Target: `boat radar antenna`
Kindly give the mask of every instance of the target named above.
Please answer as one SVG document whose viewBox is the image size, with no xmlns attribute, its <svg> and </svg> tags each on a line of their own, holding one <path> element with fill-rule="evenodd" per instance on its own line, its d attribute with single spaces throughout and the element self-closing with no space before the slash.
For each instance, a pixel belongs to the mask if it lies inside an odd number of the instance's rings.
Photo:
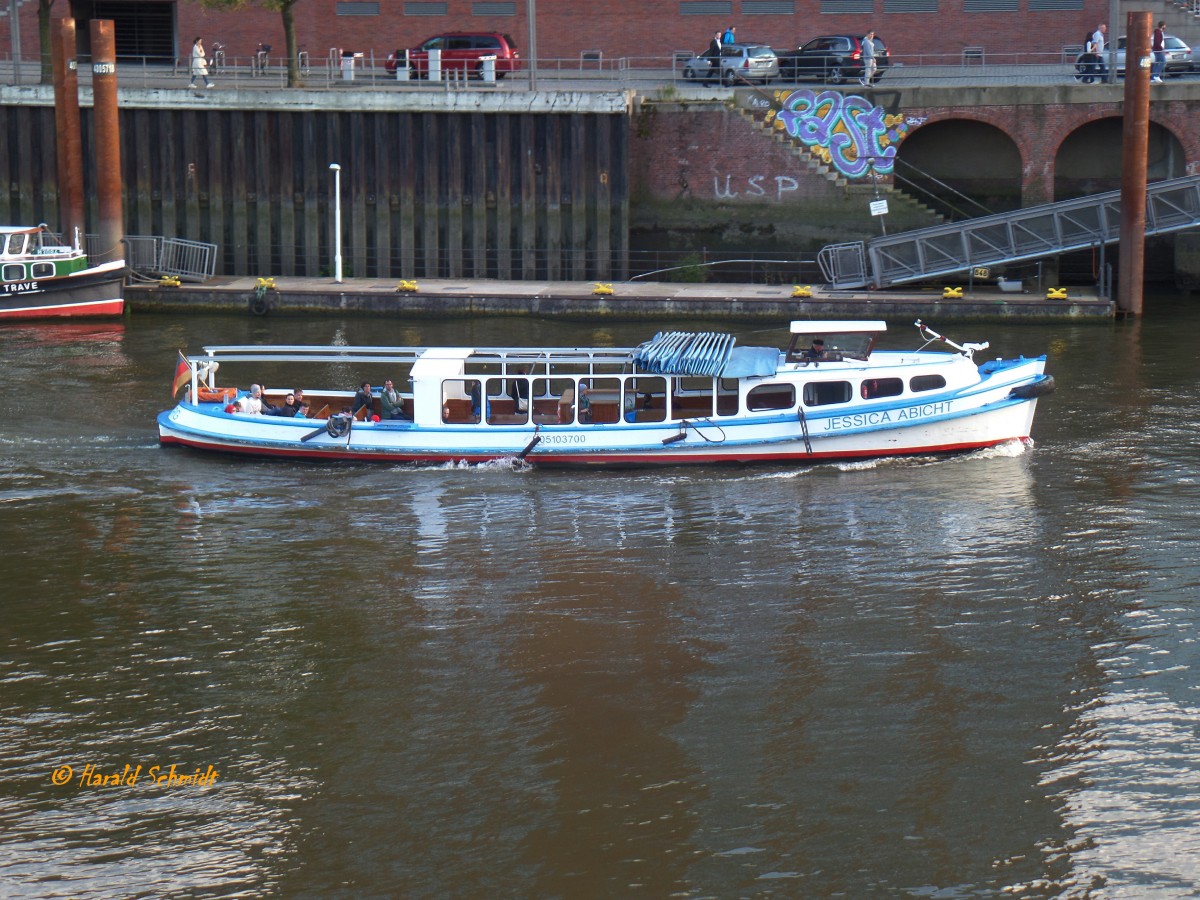
<svg viewBox="0 0 1200 900">
<path fill-rule="evenodd" d="M 943 336 L 925 325 L 918 319 L 914 323 L 925 342 L 918 350 L 922 350 L 935 341 L 942 341 L 962 354 L 968 359 L 973 360 L 973 353 L 978 350 L 986 350 L 989 346 L 989 342 L 968 342 L 961 345 Z"/>
</svg>

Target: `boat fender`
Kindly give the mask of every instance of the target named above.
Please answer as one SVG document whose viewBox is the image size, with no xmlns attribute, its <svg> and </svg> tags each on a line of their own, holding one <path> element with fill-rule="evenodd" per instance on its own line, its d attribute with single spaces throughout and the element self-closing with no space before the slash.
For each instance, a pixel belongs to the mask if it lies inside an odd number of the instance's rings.
<svg viewBox="0 0 1200 900">
<path fill-rule="evenodd" d="M 1053 376 L 1048 375 L 1037 381 L 1015 387 L 1010 392 L 1009 397 L 1015 399 L 1033 399 L 1053 393 L 1056 387 Z"/>
<path fill-rule="evenodd" d="M 326 426 L 326 430 L 329 435 L 334 438 L 344 437 L 350 430 L 351 426 L 351 418 L 346 414 L 340 413 L 329 417 Z"/>
<path fill-rule="evenodd" d="M 249 300 L 249 310 L 253 315 L 260 316 L 266 315 L 270 310 L 270 303 L 265 293 L 257 293 Z"/>
</svg>

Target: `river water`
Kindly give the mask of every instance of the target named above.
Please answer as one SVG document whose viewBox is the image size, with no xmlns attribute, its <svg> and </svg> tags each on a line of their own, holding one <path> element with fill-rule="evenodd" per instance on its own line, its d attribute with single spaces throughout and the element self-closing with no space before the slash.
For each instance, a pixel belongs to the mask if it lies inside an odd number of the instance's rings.
<svg viewBox="0 0 1200 900">
<path fill-rule="evenodd" d="M 1200 600 L 1199 305 L 1154 299 L 1144 323 L 930 324 L 958 340 L 989 340 L 1000 355 L 1047 353 L 1060 390 L 1040 403 L 1033 444 L 957 458 L 814 467 L 604 473 L 300 464 L 209 456 L 158 447 L 153 416 L 167 405 L 176 347 L 195 353 L 206 342 L 633 345 L 660 327 L 729 327 L 680 322 L 586 325 L 518 318 L 439 323 L 400 320 L 134 316 L 123 325 L 9 325 L 0 331 L 0 536 L 0 766 L 0 895 L 20 897 L 966 897 L 1183 898 L 1200 894 Z M 733 328 L 747 343 L 782 343 L 782 326 Z M 918 346 L 910 324 L 893 323 L 888 346 Z"/>
</svg>

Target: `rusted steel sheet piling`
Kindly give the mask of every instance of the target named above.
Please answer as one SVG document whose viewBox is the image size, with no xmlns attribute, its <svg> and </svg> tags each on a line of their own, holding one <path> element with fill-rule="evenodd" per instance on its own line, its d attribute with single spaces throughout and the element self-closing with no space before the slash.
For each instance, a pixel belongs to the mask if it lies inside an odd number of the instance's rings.
<svg viewBox="0 0 1200 900">
<path fill-rule="evenodd" d="M 100 237 L 97 263 L 124 258 L 124 237 L 120 137 L 118 113 L 116 51 L 114 22 L 110 20 L 91 20 L 90 27 L 93 67 L 93 90 L 97 199 L 99 219 L 96 229 Z"/>
</svg>

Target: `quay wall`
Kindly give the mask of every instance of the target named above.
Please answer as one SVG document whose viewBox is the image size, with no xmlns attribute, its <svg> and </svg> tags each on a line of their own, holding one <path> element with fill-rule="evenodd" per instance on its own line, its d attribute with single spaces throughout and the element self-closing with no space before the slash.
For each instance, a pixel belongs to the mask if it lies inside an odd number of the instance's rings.
<svg viewBox="0 0 1200 900">
<path fill-rule="evenodd" d="M 342 244 L 345 274 L 373 278 L 484 278 L 526 280 L 623 280 L 631 274 L 630 251 L 774 253 L 802 265 L 779 279 L 809 281 L 819 277 L 811 261 L 821 246 L 936 224 L 943 214 L 911 187 L 925 170 L 969 194 L 975 185 L 1012 209 L 1119 187 L 1122 91 L 1108 85 L 823 90 L 819 87 L 723 90 L 683 89 L 662 97 L 627 91 L 315 91 L 122 89 L 120 97 L 126 232 L 209 242 L 219 246 L 218 275 L 318 276 L 332 271 L 334 162 L 341 164 Z M 0 175 L 9 188 L 0 194 L 0 222 L 58 223 L 52 94 L 47 87 L 0 87 Z M 1200 100 L 1200 84 L 1174 83 L 1151 103 L 1151 181 L 1200 171 L 1200 120 L 1189 113 Z M 81 90 L 89 219 L 95 221 L 90 96 Z M 1172 238 L 1155 238 L 1148 266 L 1171 267 Z M 882 197 L 889 201 L 886 220 L 872 215 L 870 204 Z"/>
<path fill-rule="evenodd" d="M 159 235 L 219 245 L 218 274 L 319 275 L 332 269 L 335 182 L 329 164 L 339 163 L 344 272 L 365 277 L 468 277 L 514 279 L 604 279 L 624 277 L 628 235 L 628 131 L 624 97 L 613 103 L 564 101 L 562 110 L 551 113 L 526 103 L 465 108 L 355 108 L 335 97 L 317 107 L 287 106 L 262 98 L 225 96 L 219 104 L 122 102 L 119 116 L 126 235 Z M 0 104 L 0 171 L 10 189 L 0 194 L 0 221 L 22 224 L 58 223 L 53 106 Z M 92 110 L 82 109 L 88 221 L 96 221 L 96 173 L 92 165 Z"/>
</svg>

